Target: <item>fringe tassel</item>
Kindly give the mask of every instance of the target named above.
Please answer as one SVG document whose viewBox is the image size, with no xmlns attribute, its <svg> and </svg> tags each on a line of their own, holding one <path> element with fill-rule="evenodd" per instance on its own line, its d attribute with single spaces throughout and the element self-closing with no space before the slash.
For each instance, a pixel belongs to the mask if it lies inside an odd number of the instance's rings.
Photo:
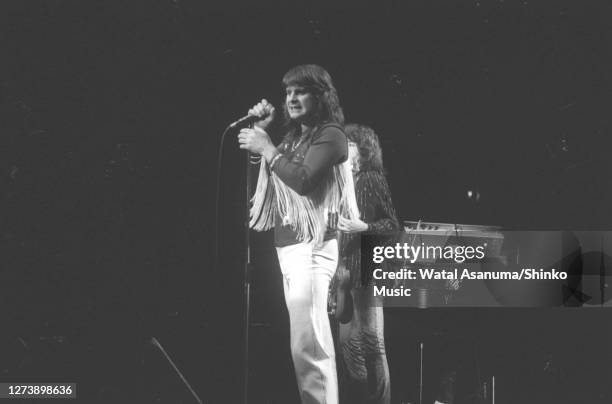
<svg viewBox="0 0 612 404">
<path fill-rule="evenodd" d="M 325 229 L 324 213 L 321 205 L 317 206 L 311 198 L 302 196 L 297 193 L 285 184 L 273 173 L 272 178 L 275 188 L 278 211 L 283 221 L 283 225 L 290 225 L 293 230 L 297 233 L 297 239 L 301 242 L 313 242 L 319 245 L 323 240 Z"/>
<path fill-rule="evenodd" d="M 327 212 L 336 213 L 350 219 L 360 218 L 356 200 L 352 173 L 350 163 L 346 162 L 334 166 L 332 175 L 324 181 L 318 189 L 309 196 L 301 196 L 289 187 L 273 173 L 269 173 L 266 162 L 262 159 L 256 192 L 252 199 L 253 204 L 250 211 L 250 227 L 257 231 L 269 230 L 274 224 L 275 217 L 278 212 L 283 221 L 283 225 L 289 225 L 297 233 L 297 237 L 300 242 L 311 242 L 318 244 L 323 243 L 327 222 Z"/>
<path fill-rule="evenodd" d="M 250 219 L 249 226 L 257 231 L 265 231 L 271 229 L 274 225 L 274 220 L 277 209 L 274 199 L 274 184 L 268 180 L 270 175 L 266 160 L 262 158 L 261 161 L 256 190 L 251 200 L 252 204 L 250 211 Z"/>
<path fill-rule="evenodd" d="M 352 167 L 348 160 L 339 166 L 335 166 L 339 169 L 334 171 L 334 173 L 337 178 L 336 182 L 340 188 L 341 197 L 338 205 L 331 205 L 334 206 L 339 206 L 339 211 L 340 215 L 352 220 L 359 219 L 360 215 L 356 199 L 354 183 L 352 171 Z"/>
</svg>

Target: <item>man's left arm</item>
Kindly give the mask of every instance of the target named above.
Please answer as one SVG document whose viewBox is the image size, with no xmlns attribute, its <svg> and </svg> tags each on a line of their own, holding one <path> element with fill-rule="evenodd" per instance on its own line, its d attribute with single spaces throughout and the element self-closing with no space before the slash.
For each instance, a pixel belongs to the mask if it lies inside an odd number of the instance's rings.
<svg viewBox="0 0 612 404">
<path fill-rule="evenodd" d="M 282 181 L 300 195 L 306 195 L 316 188 L 327 172 L 336 164 L 346 159 L 348 153 L 346 135 L 338 128 L 330 127 L 322 130 L 312 141 L 301 163 L 297 163 L 293 162 L 285 156 L 278 157 L 272 169 Z"/>
</svg>

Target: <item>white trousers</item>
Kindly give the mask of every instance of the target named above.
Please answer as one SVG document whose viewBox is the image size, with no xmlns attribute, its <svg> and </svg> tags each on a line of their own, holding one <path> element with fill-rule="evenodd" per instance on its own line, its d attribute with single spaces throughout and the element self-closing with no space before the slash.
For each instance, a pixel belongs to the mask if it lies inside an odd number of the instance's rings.
<svg viewBox="0 0 612 404">
<path fill-rule="evenodd" d="M 327 301 L 329 284 L 336 270 L 338 259 L 338 246 L 336 240 L 329 240 L 316 247 L 312 244 L 301 243 L 283 247 L 276 247 L 284 283 L 284 293 L 290 319 L 290 328 L 291 350 L 299 392 L 303 404 L 338 404 L 338 387 L 334 347 L 327 310 Z"/>
</svg>

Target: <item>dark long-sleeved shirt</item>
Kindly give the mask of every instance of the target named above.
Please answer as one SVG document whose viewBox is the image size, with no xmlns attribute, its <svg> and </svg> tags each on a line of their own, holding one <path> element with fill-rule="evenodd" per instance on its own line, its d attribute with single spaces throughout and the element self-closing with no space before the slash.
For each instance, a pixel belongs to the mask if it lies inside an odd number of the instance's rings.
<svg viewBox="0 0 612 404">
<path fill-rule="evenodd" d="M 333 166 L 346 160 L 348 155 L 348 143 L 344 132 L 336 125 L 325 125 L 301 141 L 297 139 L 293 142 L 286 140 L 281 143 L 278 148 L 282 155 L 274 165 L 273 171 L 283 182 L 300 195 L 307 195 L 317 188 L 326 176 L 330 175 Z M 299 243 L 296 232 L 287 225 L 282 226 L 282 218 L 277 217 L 275 228 L 275 246 L 280 247 Z M 327 230 L 324 240 L 335 238 L 335 231 Z"/>
<path fill-rule="evenodd" d="M 355 190 L 358 208 L 361 216 L 361 220 L 368 224 L 368 229 L 367 233 L 379 234 L 390 233 L 399 229 L 399 224 L 395 210 L 393 206 L 389 187 L 385 177 L 380 171 L 366 171 L 357 173 L 355 180 Z M 346 267 L 351 273 L 351 279 L 354 286 L 359 286 L 361 282 L 361 266 L 360 239 L 359 234 L 342 234 L 341 255 L 345 261 Z"/>
</svg>

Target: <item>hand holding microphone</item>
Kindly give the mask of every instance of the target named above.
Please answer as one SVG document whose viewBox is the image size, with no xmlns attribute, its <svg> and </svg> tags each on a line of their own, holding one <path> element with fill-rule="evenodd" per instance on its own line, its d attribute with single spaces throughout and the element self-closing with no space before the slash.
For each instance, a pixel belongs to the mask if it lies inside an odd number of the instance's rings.
<svg viewBox="0 0 612 404">
<path fill-rule="evenodd" d="M 254 125 L 264 130 L 265 130 L 274 119 L 275 115 L 275 109 L 272 104 L 268 103 L 267 99 L 262 99 L 259 103 L 254 106 L 248 111 L 248 115 L 254 117 L 254 119 L 260 118 L 254 121 Z"/>
<path fill-rule="evenodd" d="M 264 99 L 249 110 L 248 115 L 255 119 L 260 118 L 255 123 L 254 128 L 244 128 L 239 132 L 238 137 L 239 147 L 252 153 L 262 155 L 269 163 L 278 152 L 272 142 L 265 130 L 274 118 L 274 107 Z"/>
<path fill-rule="evenodd" d="M 254 124 L 265 130 L 269 124 L 273 121 L 275 114 L 275 108 L 264 99 L 262 101 L 249 110 L 248 114 L 230 124 L 228 128 L 234 128 L 238 126 L 243 125 Z"/>
</svg>

